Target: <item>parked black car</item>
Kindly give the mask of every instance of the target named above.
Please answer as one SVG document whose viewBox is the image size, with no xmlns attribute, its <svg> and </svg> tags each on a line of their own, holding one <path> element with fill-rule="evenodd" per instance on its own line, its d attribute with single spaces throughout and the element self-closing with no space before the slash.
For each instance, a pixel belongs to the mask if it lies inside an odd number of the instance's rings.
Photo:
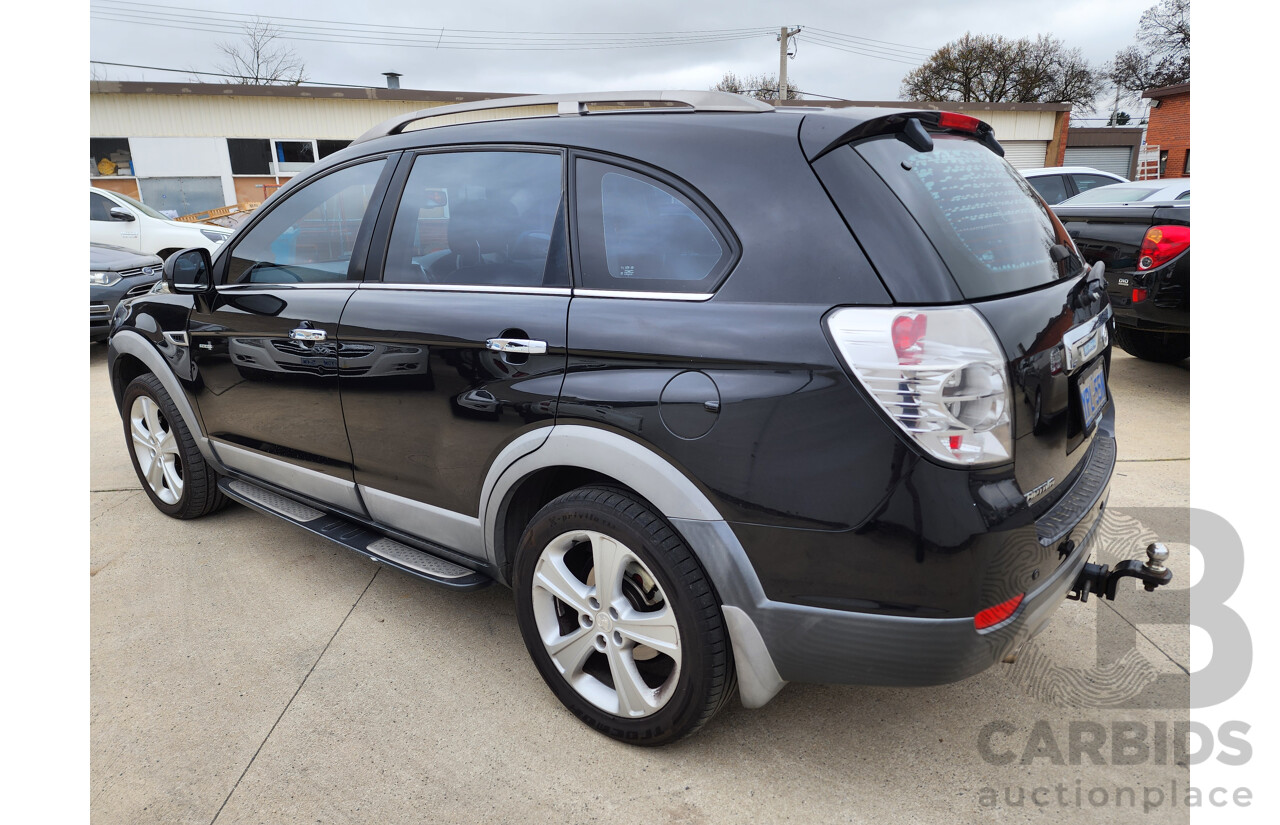
<svg viewBox="0 0 1280 825">
<path fill-rule="evenodd" d="M 498 582 L 513 587 L 519 626 L 537 669 L 564 704 L 590 726 L 625 741 L 656 745 L 696 731 L 738 689 L 747 707 L 764 705 L 788 680 L 918 686 L 964 679 L 1010 654 L 1043 626 L 1068 592 L 1102 592 L 1086 564 L 1116 458 L 1113 407 L 1107 388 L 1111 312 L 1101 282 L 980 120 L 951 113 L 873 109 L 783 110 L 726 93 L 689 92 L 517 98 L 429 110 L 392 119 L 292 180 L 216 253 L 187 249 L 166 262 L 167 291 L 132 303 L 113 328 L 109 366 L 135 468 L 155 506 L 178 519 L 207 515 L 232 498 L 340 543 L 382 564 L 458 590 Z M 404 131 L 440 115 L 512 106 L 542 107 L 545 115 Z"/>
<path fill-rule="evenodd" d="M 1053 207 L 1086 260 L 1104 263 L 1108 294 L 1116 317 L 1116 343 L 1128 353 L 1148 361 L 1176 363 L 1190 356 L 1190 179 L 1169 179 L 1118 184 L 1090 190 Z"/>
<path fill-rule="evenodd" d="M 112 316 L 117 306 L 122 299 L 139 295 L 149 291 L 162 277 L 162 261 L 158 256 L 141 254 L 121 247 L 104 244 L 90 243 L 90 341 L 104 341 L 108 336 Z"/>
</svg>

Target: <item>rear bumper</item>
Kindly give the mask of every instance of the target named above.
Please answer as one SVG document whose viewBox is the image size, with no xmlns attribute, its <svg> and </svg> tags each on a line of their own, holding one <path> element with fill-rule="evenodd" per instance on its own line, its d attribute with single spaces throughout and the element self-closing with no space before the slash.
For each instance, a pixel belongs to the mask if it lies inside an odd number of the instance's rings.
<svg viewBox="0 0 1280 825">
<path fill-rule="evenodd" d="M 788 681 L 899 686 L 922 686 L 954 682 L 979 673 L 1012 653 L 1044 627 L 1076 582 L 1093 551 L 1109 491 L 1115 455 L 1109 426 L 1100 435 L 1107 440 L 1099 451 L 1100 465 L 1088 469 L 1050 512 L 1043 515 L 1033 530 L 1010 533 L 1010 553 L 1031 553 L 1052 545 L 1068 553 L 1034 588 L 1029 588 L 1016 612 L 1003 623 L 978 631 L 972 617 L 930 618 L 841 610 L 768 599 L 729 523 L 673 519 L 673 523 L 698 554 L 717 587 L 733 642 L 744 705 L 761 706 Z"/>
</svg>

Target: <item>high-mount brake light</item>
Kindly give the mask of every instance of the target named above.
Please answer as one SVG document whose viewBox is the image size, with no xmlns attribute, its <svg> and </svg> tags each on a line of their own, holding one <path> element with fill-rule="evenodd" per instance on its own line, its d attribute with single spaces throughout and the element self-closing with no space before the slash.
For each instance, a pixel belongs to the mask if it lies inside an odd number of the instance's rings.
<svg viewBox="0 0 1280 825">
<path fill-rule="evenodd" d="M 975 133 L 978 131 L 981 121 L 974 117 L 952 112 L 940 112 L 938 119 L 939 128 Z"/>
<path fill-rule="evenodd" d="M 942 307 L 905 310 L 879 307 L 847 307 L 835 310 L 825 319 L 828 331 L 847 369 L 897 425 L 935 459 L 962 467 L 1006 463 L 1012 456 L 1010 385 L 1003 350 L 982 316 L 973 307 Z"/>
<path fill-rule="evenodd" d="M 1148 229 L 1143 239 L 1138 255 L 1137 270 L 1144 271 L 1162 265 L 1173 259 L 1189 247 L 1189 227 L 1177 225 L 1158 225 Z"/>
<path fill-rule="evenodd" d="M 974 618 L 975 629 L 983 630 L 999 624 L 1008 619 L 1016 612 L 1026 594 L 1020 593 L 1006 601 L 978 612 Z"/>
</svg>

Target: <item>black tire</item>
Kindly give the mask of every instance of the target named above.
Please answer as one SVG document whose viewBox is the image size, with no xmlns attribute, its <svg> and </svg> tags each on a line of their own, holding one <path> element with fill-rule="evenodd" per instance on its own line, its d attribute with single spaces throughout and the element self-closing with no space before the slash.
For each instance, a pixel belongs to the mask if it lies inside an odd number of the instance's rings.
<svg viewBox="0 0 1280 825">
<path fill-rule="evenodd" d="M 529 653 L 548 686 L 569 710 L 597 731 L 629 744 L 663 745 L 692 734 L 706 724 L 732 695 L 736 682 L 730 642 L 717 596 L 697 559 L 670 526 L 644 501 L 628 491 L 610 487 L 583 487 L 565 494 L 542 507 L 523 533 L 514 564 L 513 579 L 518 622 Z M 554 597 L 544 583 L 555 557 L 575 579 L 572 601 L 586 600 L 589 594 L 606 595 L 595 584 L 597 549 L 586 535 L 599 536 L 603 548 L 609 539 L 621 546 L 620 582 L 609 604 L 591 600 L 581 613 L 568 602 Z M 655 701 L 662 697 L 656 710 L 642 705 L 639 716 L 622 716 L 625 690 L 617 690 L 613 680 L 615 666 L 628 660 Z M 673 616 L 675 628 L 663 624 L 664 632 L 678 637 L 678 660 L 620 635 L 634 631 L 633 619 L 667 621 Z M 594 646 L 580 647 L 585 653 L 572 685 L 553 659 L 546 638 L 559 642 L 579 637 L 579 625 Z M 600 698 L 617 703 L 611 710 L 601 706 Z M 588 623 L 585 613 L 590 610 L 600 611 Z M 622 613 L 609 609 L 610 604 L 622 606 Z M 593 702 L 574 683 L 598 699 Z M 641 628 L 656 640 L 659 633 Z M 634 677 L 625 684 L 638 688 Z"/>
<path fill-rule="evenodd" d="M 148 373 L 135 378 L 125 389 L 121 407 L 127 448 L 134 468 L 145 492 L 160 511 L 174 518 L 189 519 L 206 515 L 222 508 L 228 501 L 217 486 L 218 475 L 206 462 L 171 398 L 155 375 Z M 141 420 L 135 425 L 135 411 L 153 409 L 147 405 L 154 405 L 155 414 L 149 426 L 146 414 L 138 416 Z M 153 485 L 144 466 L 144 461 L 148 469 L 159 463 L 158 484 Z M 161 448 L 159 460 L 147 447 L 147 443 L 156 444 L 163 443 L 168 449 Z M 156 440 L 149 442 L 145 435 L 156 435 Z M 139 427 L 140 440 L 135 438 L 135 426 Z M 147 450 L 140 460 L 139 450 Z M 166 456 L 169 467 L 164 467 Z"/>
<path fill-rule="evenodd" d="M 1140 359 L 1162 363 L 1177 363 L 1190 356 L 1190 334 L 1169 333 L 1141 330 L 1117 326 L 1115 338 L 1118 345 L 1128 353 Z"/>
</svg>

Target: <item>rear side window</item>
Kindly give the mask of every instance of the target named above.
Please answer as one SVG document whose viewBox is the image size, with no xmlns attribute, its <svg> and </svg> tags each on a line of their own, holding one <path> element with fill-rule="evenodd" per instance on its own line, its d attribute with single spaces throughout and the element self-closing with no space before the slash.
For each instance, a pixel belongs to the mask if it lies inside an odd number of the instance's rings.
<svg viewBox="0 0 1280 825">
<path fill-rule="evenodd" d="M 895 138 L 870 140 L 847 150 L 859 153 L 902 201 L 929 238 L 965 297 L 973 300 L 1032 288 L 1077 275 L 1083 267 L 1074 254 L 1057 263 L 1051 257 L 1051 248 L 1060 244 L 1070 249 L 1072 243 L 1060 223 L 1034 194 L 1031 185 L 1011 165 L 977 141 L 956 136 L 934 134 L 934 150 L 920 153 Z"/>
<path fill-rule="evenodd" d="M 732 246 L 713 221 L 692 200 L 665 183 L 632 170 L 591 160 L 577 161 L 577 194 L 579 225 L 579 246 L 582 262 L 582 286 L 588 289 L 702 294 L 711 292 L 731 265 Z"/>
<path fill-rule="evenodd" d="M 1055 204 L 1065 199 L 1068 195 L 1064 179 L 1059 174 L 1033 177 L 1028 179 L 1032 186 L 1048 204 Z"/>
</svg>

